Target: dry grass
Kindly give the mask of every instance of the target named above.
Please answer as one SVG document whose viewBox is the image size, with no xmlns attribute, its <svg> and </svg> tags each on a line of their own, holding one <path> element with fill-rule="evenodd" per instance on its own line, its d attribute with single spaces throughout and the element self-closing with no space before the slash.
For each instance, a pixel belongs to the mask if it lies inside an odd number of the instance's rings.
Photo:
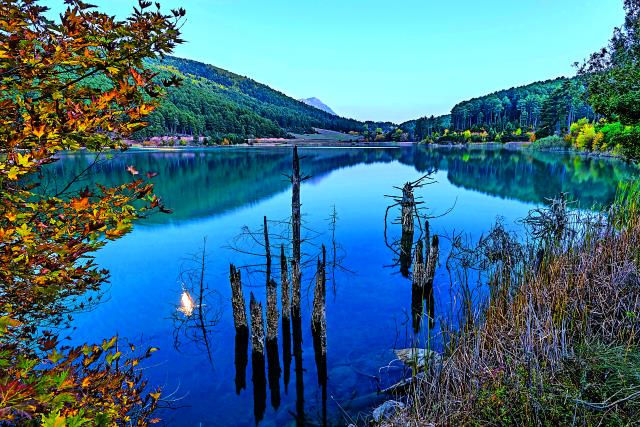
<svg viewBox="0 0 640 427">
<path fill-rule="evenodd" d="M 406 397 L 407 409 L 393 420 L 390 425 L 604 425 L 634 425 L 640 417 L 640 355 L 638 348 L 640 333 L 640 225 L 639 211 L 640 185 L 633 183 L 621 187 L 618 199 L 605 216 L 569 210 L 564 199 L 554 201 L 547 210 L 534 212 L 524 221 L 534 238 L 531 244 L 519 245 L 499 225 L 471 251 L 467 251 L 464 263 L 455 265 L 457 269 L 480 268 L 490 289 L 488 301 L 483 304 L 465 302 L 466 314 L 456 327 L 444 333 L 445 352 L 442 364 L 431 367 L 430 372 Z M 456 283 L 462 288 L 461 295 L 469 299 L 468 284 Z M 458 271 L 453 277 L 470 277 Z"/>
</svg>

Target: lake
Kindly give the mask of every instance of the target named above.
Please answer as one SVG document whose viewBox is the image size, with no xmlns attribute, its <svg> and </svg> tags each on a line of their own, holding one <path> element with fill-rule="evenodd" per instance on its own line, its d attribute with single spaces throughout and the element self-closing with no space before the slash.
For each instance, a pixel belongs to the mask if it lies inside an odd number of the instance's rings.
<svg viewBox="0 0 640 427">
<path fill-rule="evenodd" d="M 118 241 L 108 243 L 96 256 L 99 265 L 111 271 L 110 283 L 105 289 L 102 303 L 74 317 L 72 343 L 95 342 L 115 334 L 139 347 L 152 346 L 160 348 L 143 368 L 150 384 L 163 386 L 167 409 L 159 413 L 166 425 L 185 426 L 304 425 L 345 424 L 385 399 L 375 393 L 403 375 L 399 363 L 392 363 L 394 348 L 403 348 L 436 335 L 442 321 L 458 309 L 444 263 L 450 247 L 450 237 L 462 231 L 474 240 L 489 230 L 499 216 L 508 230 L 523 230 L 518 220 L 547 199 L 566 191 L 582 209 L 612 202 L 617 184 L 636 172 L 623 162 L 568 154 L 532 152 L 524 150 L 403 147 L 376 148 L 300 148 L 301 170 L 310 177 L 301 184 L 303 250 L 301 344 L 294 356 L 289 331 L 280 330 L 276 354 L 256 364 L 248 344 L 234 331 L 229 278 L 229 263 L 241 267 L 247 310 L 250 292 L 265 306 L 264 250 L 262 239 L 263 216 L 268 218 L 278 283 L 280 244 L 290 257 L 289 222 L 291 214 L 291 147 L 169 151 L 129 151 L 97 163 L 81 186 L 91 182 L 113 185 L 133 179 L 125 169 L 132 164 L 140 173 L 155 172 L 156 193 L 174 213 L 156 214 L 136 224 L 133 231 Z M 428 308 L 434 322 L 421 322 L 416 335 L 412 319 L 411 281 L 402 271 L 395 242 L 400 238 L 399 207 L 390 208 L 385 232 L 385 212 L 404 183 L 424 176 L 429 171 L 435 182 L 415 190 L 431 220 L 431 233 L 440 236 L 440 264 L 435 277 L 433 307 Z M 316 356 L 311 331 L 311 308 L 315 278 L 315 263 L 323 244 L 327 247 L 327 289 L 326 296 L 327 342 L 326 365 Z M 196 327 L 178 309 L 182 291 L 198 280 L 198 258 L 205 247 L 204 321 Z M 68 154 L 47 169 L 53 187 L 62 185 L 92 162 L 88 154 Z"/>
</svg>

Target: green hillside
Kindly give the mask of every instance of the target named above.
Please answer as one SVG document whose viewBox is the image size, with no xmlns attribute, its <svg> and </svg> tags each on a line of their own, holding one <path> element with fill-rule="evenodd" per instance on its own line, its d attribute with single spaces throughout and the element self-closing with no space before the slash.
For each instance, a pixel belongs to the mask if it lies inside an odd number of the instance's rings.
<svg viewBox="0 0 640 427">
<path fill-rule="evenodd" d="M 286 137 L 288 132 L 303 133 L 313 132 L 313 127 L 345 132 L 361 132 L 366 123 L 333 115 L 294 99 L 253 80 L 216 67 L 195 61 L 173 57 L 168 57 L 161 60 L 149 60 L 147 65 L 158 72 L 162 78 L 176 75 L 183 79 L 180 87 L 170 89 L 167 97 L 163 99 L 160 106 L 151 114 L 148 127 L 137 134 L 138 138 L 171 135 L 196 135 L 219 139 L 227 137 L 233 140 L 254 137 Z M 380 127 L 387 131 L 395 126 L 391 123 L 370 123 L 369 127 Z"/>
</svg>

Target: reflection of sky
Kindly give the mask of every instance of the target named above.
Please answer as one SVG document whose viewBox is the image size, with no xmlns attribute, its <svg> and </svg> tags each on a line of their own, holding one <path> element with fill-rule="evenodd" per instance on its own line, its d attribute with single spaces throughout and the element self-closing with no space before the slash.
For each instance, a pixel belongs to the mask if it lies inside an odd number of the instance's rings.
<svg viewBox="0 0 640 427">
<path fill-rule="evenodd" d="M 93 311 L 76 317 L 74 339 L 78 342 L 93 341 L 116 333 L 137 342 L 141 341 L 162 348 L 151 360 L 156 365 L 145 371 L 154 384 L 164 385 L 169 392 L 178 389 L 177 395 L 186 396 L 178 405 L 187 407 L 164 415 L 172 425 L 245 425 L 252 424 L 251 365 L 247 369 L 247 389 L 236 397 L 234 387 L 234 338 L 228 277 L 229 263 L 242 264 L 256 261 L 226 248 L 244 224 L 259 230 L 264 215 L 271 219 L 284 219 L 290 216 L 291 193 L 288 189 L 256 203 L 214 216 L 181 222 L 142 226 L 120 240 L 107 245 L 97 256 L 98 265 L 111 271 L 110 300 Z M 383 233 L 385 208 L 392 202 L 384 194 L 398 194 L 394 187 L 422 176 L 414 167 L 395 162 L 362 164 L 332 171 L 318 181 L 305 183 L 302 187 L 302 213 L 307 227 L 324 232 L 313 241 L 330 245 L 327 219 L 335 206 L 338 216 L 336 235 L 347 255 L 344 265 L 356 274 L 336 273 L 337 294 L 334 300 L 328 283 L 327 308 L 329 395 L 345 406 L 354 389 L 360 396 L 375 393 L 374 383 L 360 372 L 375 376 L 392 358 L 389 349 L 407 345 L 410 328 L 411 285 L 393 268 L 388 268 L 394 256 L 385 245 Z M 179 353 L 172 348 L 172 315 L 179 300 L 178 272 L 185 257 L 198 251 L 205 235 L 208 239 L 208 284 L 222 295 L 222 320 L 212 338 L 215 369 L 211 369 L 205 354 Z M 513 200 L 506 200 L 454 186 L 447 180 L 447 171 L 440 171 L 434 176 L 437 182 L 416 191 L 416 196 L 422 196 L 432 215 L 442 214 L 453 206 L 451 213 L 432 221 L 432 232 L 446 237 L 463 230 L 476 238 L 494 223 L 497 215 L 502 216 L 507 227 L 517 229 L 516 220 L 523 217 L 533 205 Z M 311 414 L 318 403 L 319 393 L 311 344 L 309 310 L 313 292 L 303 292 L 303 312 L 305 400 Z M 282 405 L 277 412 L 268 407 L 263 425 L 282 424 L 291 419 L 287 411 L 294 411 L 295 391 L 293 365 L 288 395 L 282 397 Z M 436 316 L 449 307 L 449 288 L 447 276 L 442 265 L 436 279 Z M 247 299 L 251 290 L 261 302 L 265 300 L 263 285 L 244 290 Z M 450 249 L 447 237 L 441 239 L 441 265 Z M 391 225 L 390 237 L 399 237 L 398 226 Z M 305 290 L 312 278 L 313 272 L 304 273 Z M 330 401 L 328 411 L 338 413 L 336 405 Z"/>
</svg>

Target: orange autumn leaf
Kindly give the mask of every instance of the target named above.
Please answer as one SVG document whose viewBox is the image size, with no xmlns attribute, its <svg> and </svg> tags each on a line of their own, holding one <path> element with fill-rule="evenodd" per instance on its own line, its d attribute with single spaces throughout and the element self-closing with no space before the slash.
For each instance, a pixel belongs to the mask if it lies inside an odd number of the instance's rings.
<svg viewBox="0 0 640 427">
<path fill-rule="evenodd" d="M 89 200 L 86 196 L 81 198 L 72 200 L 71 203 L 71 207 L 77 211 L 81 211 L 86 209 L 89 205 Z"/>
</svg>

